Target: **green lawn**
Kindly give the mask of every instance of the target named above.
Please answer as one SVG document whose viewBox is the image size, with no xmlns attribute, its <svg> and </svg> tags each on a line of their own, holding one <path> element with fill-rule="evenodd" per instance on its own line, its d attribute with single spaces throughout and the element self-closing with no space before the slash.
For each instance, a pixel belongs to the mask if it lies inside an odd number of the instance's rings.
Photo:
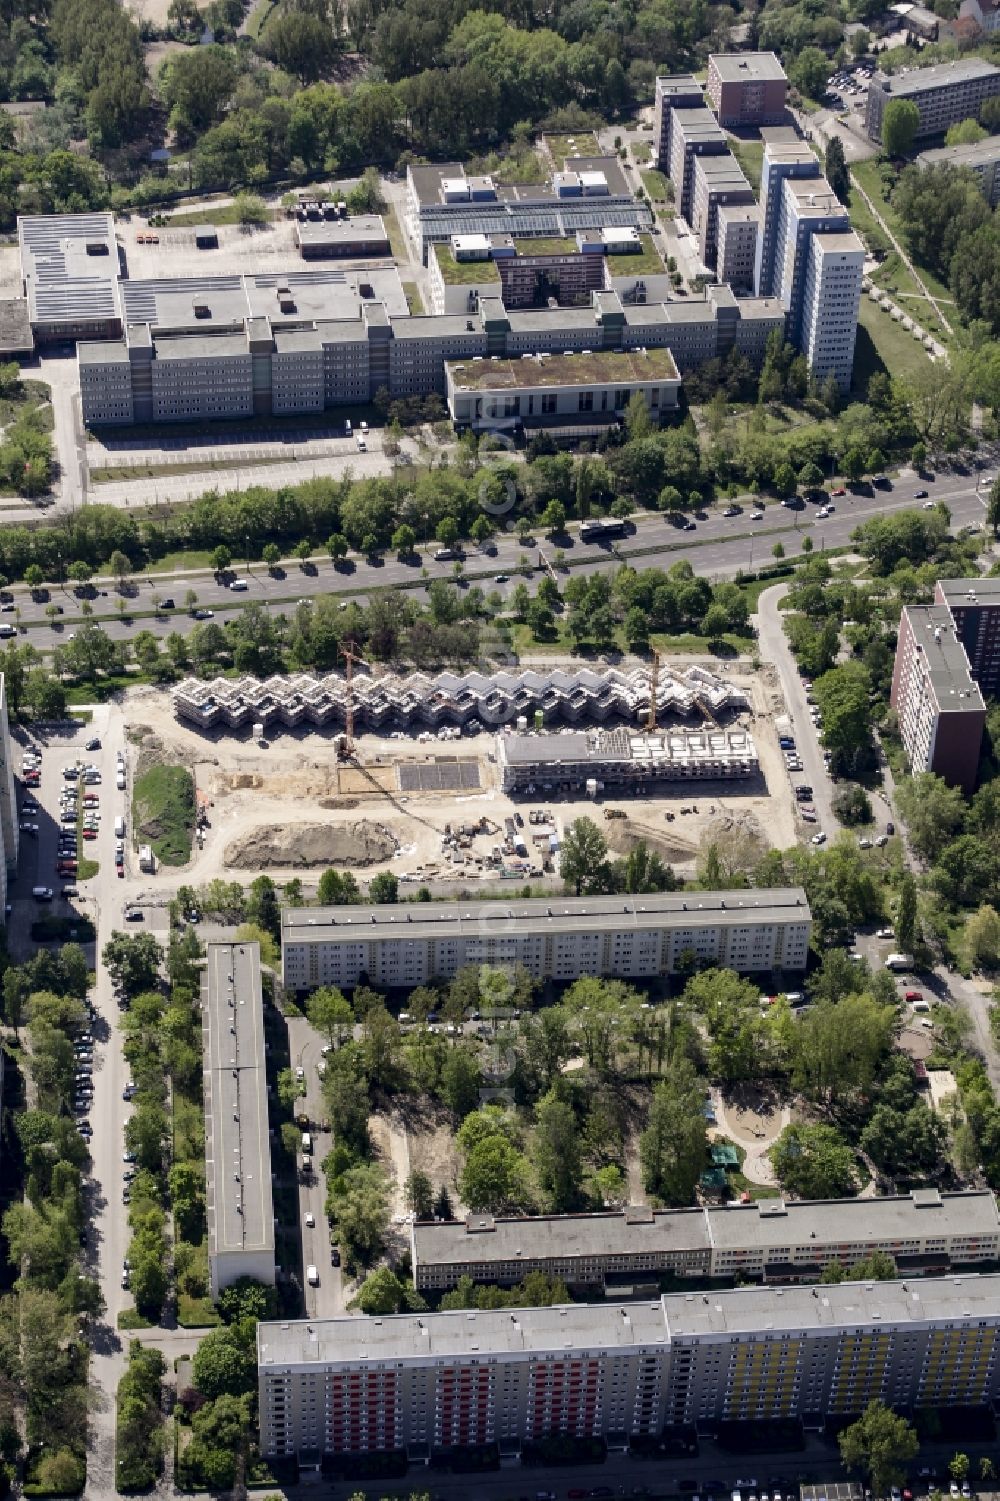
<svg viewBox="0 0 1000 1501">
<path fill-rule="evenodd" d="M 652 156 L 652 147 L 648 142 L 642 141 L 635 141 L 631 147 L 631 153 L 635 163 L 639 166 L 643 166 L 651 160 Z"/>
<path fill-rule="evenodd" d="M 656 249 L 651 236 L 643 233 L 640 237 L 642 249 L 637 253 L 630 253 L 618 255 L 611 255 L 607 257 L 608 270 L 612 276 L 641 275 L 653 275 L 662 273 L 665 269 L 663 262 Z"/>
<path fill-rule="evenodd" d="M 390 243 L 392 255 L 397 260 L 406 261 L 409 257 L 404 235 L 401 229 L 394 208 L 388 204 L 381 212 L 382 217 Z"/>
<path fill-rule="evenodd" d="M 547 134 L 544 138 L 557 164 L 561 169 L 563 159 L 574 155 L 587 156 L 597 156 L 602 153 L 596 136 L 591 131 L 583 130 L 572 134 Z"/>
<path fill-rule="evenodd" d="M 133 818 L 136 837 L 141 842 L 150 844 L 158 860 L 165 865 L 181 865 L 189 859 L 195 818 L 195 792 L 192 774 L 187 768 L 179 765 L 158 765 L 151 768 L 136 781 L 133 797 Z"/>
<path fill-rule="evenodd" d="M 670 186 L 669 181 L 665 174 L 656 169 L 647 169 L 640 172 L 642 182 L 651 201 L 657 203 L 670 201 Z"/>
<path fill-rule="evenodd" d="M 222 225 L 232 225 L 238 223 L 238 211 L 235 202 L 216 206 L 210 205 L 202 209 L 177 211 L 170 214 L 168 223 L 172 226 Z M 274 218 L 274 211 L 269 209 L 269 218 Z"/>
<path fill-rule="evenodd" d="M 410 315 L 422 315 L 425 311 L 420 293 L 415 283 L 406 281 L 402 285 Z"/>
<path fill-rule="evenodd" d="M 895 322 L 864 294 L 861 301 L 858 342 L 855 363 L 855 381 L 862 390 L 869 374 L 881 368 L 894 376 L 920 376 L 926 373 L 931 364 L 921 344 Z M 862 329 L 867 337 L 867 343 L 862 337 Z"/>
<path fill-rule="evenodd" d="M 729 143 L 732 151 L 754 191 L 759 192 L 763 157 L 763 142 L 759 140 L 751 140 L 731 139 Z"/>
<path fill-rule="evenodd" d="M 447 244 L 436 244 L 432 248 L 445 285 L 457 285 L 491 283 L 499 284 L 500 276 L 495 264 L 491 259 L 457 260 Z"/>
<path fill-rule="evenodd" d="M 904 234 L 894 211 L 886 196 L 879 173 L 876 158 L 851 165 L 851 172 L 869 196 L 895 237 L 906 247 Z M 950 300 L 951 294 L 948 288 L 925 266 L 911 256 L 929 292 L 936 298 Z M 852 205 L 852 220 L 854 214 Z"/>
</svg>

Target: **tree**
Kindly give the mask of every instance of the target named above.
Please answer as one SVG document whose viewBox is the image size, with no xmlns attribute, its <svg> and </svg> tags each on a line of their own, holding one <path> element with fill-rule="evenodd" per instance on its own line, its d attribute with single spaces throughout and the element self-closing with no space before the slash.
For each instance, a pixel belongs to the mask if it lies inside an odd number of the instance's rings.
<svg viewBox="0 0 1000 1501">
<path fill-rule="evenodd" d="M 960 1484 L 968 1478 L 970 1467 L 969 1455 L 962 1452 L 956 1452 L 948 1466 L 949 1472 L 953 1479 Z"/>
<path fill-rule="evenodd" d="M 555 1091 L 551 1091 L 537 1104 L 533 1155 L 542 1188 L 549 1195 L 553 1211 L 557 1213 L 569 1212 L 578 1205 L 582 1186 L 582 1168 L 579 1131 L 573 1109 L 559 1097 Z"/>
<path fill-rule="evenodd" d="M 488 1135 L 477 1142 L 468 1153 L 459 1181 L 462 1198 L 472 1211 L 493 1213 L 524 1211 L 530 1206 L 526 1160 L 505 1135 Z"/>
<path fill-rule="evenodd" d="M 909 870 L 904 870 L 900 880 L 898 904 L 895 927 L 897 941 L 902 952 L 912 953 L 916 944 L 917 932 L 917 892 L 915 879 Z"/>
<path fill-rule="evenodd" d="M 644 1188 L 669 1204 L 684 1205 L 691 1202 L 700 1176 L 706 1165 L 708 1153 L 703 1087 L 688 1059 L 682 1056 L 672 1062 L 665 1077 L 656 1087 L 650 1108 L 648 1125 L 640 1138 L 640 1158 Z"/>
<path fill-rule="evenodd" d="M 970 961 L 977 969 L 995 969 L 1000 961 L 1000 916 L 994 906 L 983 903 L 966 921 L 964 939 L 966 952 Z"/>
<path fill-rule="evenodd" d="M 824 164 L 826 178 L 840 202 L 847 205 L 850 189 L 850 181 L 843 144 L 839 136 L 831 134 L 826 147 Z"/>
<path fill-rule="evenodd" d="M 131 996 L 152 988 L 156 984 L 162 955 L 158 942 L 152 933 L 128 934 L 115 930 L 102 951 L 102 961 L 114 983 Z"/>
<path fill-rule="evenodd" d="M 237 1324 L 209 1332 L 199 1343 L 194 1353 L 192 1369 L 196 1386 L 203 1395 L 212 1400 L 224 1395 L 239 1397 L 252 1391 L 256 1377 L 256 1365 L 254 1343 L 254 1328 L 249 1320 L 244 1324 Z"/>
<path fill-rule="evenodd" d="M 826 1264 L 819 1279 L 822 1284 L 839 1284 L 845 1280 L 858 1281 L 893 1280 L 898 1276 L 896 1264 L 892 1256 L 883 1251 L 877 1250 L 869 1255 L 847 1266 L 838 1261 L 831 1261 Z"/>
<path fill-rule="evenodd" d="M 850 784 L 839 789 L 832 800 L 833 811 L 840 822 L 846 825 L 869 824 L 872 819 L 872 807 L 870 799 L 865 789 L 856 784 Z"/>
<path fill-rule="evenodd" d="M 368 892 L 369 898 L 373 903 L 390 905 L 398 902 L 398 879 L 392 871 L 382 871 L 375 875 L 369 883 Z"/>
<path fill-rule="evenodd" d="M 108 565 L 117 582 L 119 589 L 123 586 L 124 580 L 130 575 L 132 570 L 130 561 L 127 555 L 119 549 L 115 549 L 111 554 Z"/>
<path fill-rule="evenodd" d="M 306 1012 L 310 1024 L 326 1038 L 331 1048 L 336 1048 L 353 1032 L 354 1014 L 351 1006 L 340 990 L 332 986 L 319 988 L 310 995 L 306 1004 Z"/>
<path fill-rule="evenodd" d="M 237 223 L 245 227 L 261 227 L 268 223 L 270 218 L 270 213 L 265 202 L 259 195 L 247 192 L 240 192 L 235 196 L 234 205 Z"/>
<path fill-rule="evenodd" d="M 427 1174 L 420 1170 L 413 1170 L 408 1177 L 404 1186 L 404 1192 L 406 1203 L 418 1221 L 431 1220 L 434 1216 L 434 1193 L 432 1181 Z"/>
<path fill-rule="evenodd" d="M 337 1225 L 341 1243 L 349 1262 L 364 1265 L 375 1259 L 383 1244 L 390 1220 L 390 1186 L 385 1171 L 373 1164 L 360 1164 L 349 1169 L 330 1183 L 327 1198 L 328 1212 Z"/>
<path fill-rule="evenodd" d="M 822 100 L 831 71 L 830 61 L 817 46 L 805 46 L 788 68 L 789 79 L 801 94 L 815 100 Z"/>
<path fill-rule="evenodd" d="M 965 806 L 961 789 L 947 784 L 944 779 L 929 772 L 923 772 L 898 782 L 896 789 L 897 806 L 906 821 L 911 842 L 916 853 L 928 861 L 934 861 L 964 821 Z"/>
<path fill-rule="evenodd" d="M 441 1067 L 441 1095 L 447 1107 L 459 1121 L 477 1108 L 482 1084 L 482 1074 L 479 1061 L 478 1050 L 474 1047 L 458 1046 L 450 1050 Z"/>
<path fill-rule="evenodd" d="M 575 895 L 599 893 L 610 890 L 610 870 L 607 841 L 593 820 L 588 817 L 581 817 L 574 820 L 565 833 L 560 858 L 560 873 L 568 889 L 572 889 Z"/>
<path fill-rule="evenodd" d="M 317 900 L 320 905 L 328 906 L 356 904 L 362 901 L 361 891 L 352 872 L 339 872 L 331 868 L 323 872 L 319 880 L 317 890 Z"/>
<path fill-rule="evenodd" d="M 221 1290 L 217 1302 L 219 1313 L 228 1325 L 240 1323 L 245 1320 L 262 1321 L 275 1317 L 277 1310 L 277 1296 L 274 1288 L 245 1275 Z"/>
<path fill-rule="evenodd" d="M 565 531 L 566 523 L 566 509 L 561 501 L 553 499 L 548 502 L 540 518 L 542 525 L 549 536 L 560 535 Z"/>
<path fill-rule="evenodd" d="M 403 1312 L 410 1306 L 407 1287 L 388 1266 L 382 1266 L 369 1273 L 351 1304 L 367 1316 L 381 1316 Z"/>
<path fill-rule="evenodd" d="M 890 157 L 901 157 L 907 155 L 912 148 L 920 122 L 919 109 L 910 99 L 891 99 L 885 107 L 882 122 L 882 144 L 886 155 Z"/>
<path fill-rule="evenodd" d="M 270 542 L 265 544 L 262 550 L 262 559 L 270 571 L 274 570 L 280 561 L 281 555 L 281 551 L 277 544 Z"/>
<path fill-rule="evenodd" d="M 995 536 L 1000 536 L 1000 476 L 998 476 L 991 486 L 987 508 L 987 523 L 992 527 Z"/>
<path fill-rule="evenodd" d="M 949 127 L 945 135 L 945 144 L 949 147 L 972 145 L 986 138 L 989 133 L 976 119 L 969 117 Z"/>
<path fill-rule="evenodd" d="M 860 1472 L 869 1479 L 875 1495 L 886 1495 L 892 1485 L 901 1485 L 905 1478 L 906 1466 L 917 1454 L 919 1445 L 916 1433 L 912 1426 L 877 1399 L 869 1403 L 861 1418 L 840 1433 L 839 1444 L 842 1458 L 848 1469 Z"/>
<path fill-rule="evenodd" d="M 793 1123 L 784 1129 L 769 1154 L 777 1177 L 784 1188 L 798 1197 L 809 1199 L 823 1199 L 847 1197 L 855 1191 L 854 1154 L 835 1128 L 825 1125 L 802 1125 Z"/>
</svg>

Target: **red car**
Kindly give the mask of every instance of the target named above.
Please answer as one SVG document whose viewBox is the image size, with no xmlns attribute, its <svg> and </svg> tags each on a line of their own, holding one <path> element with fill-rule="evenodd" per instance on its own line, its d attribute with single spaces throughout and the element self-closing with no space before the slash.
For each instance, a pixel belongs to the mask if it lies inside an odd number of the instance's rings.
<svg viewBox="0 0 1000 1501">
<path fill-rule="evenodd" d="M 920 991 L 912 990 L 905 992 L 904 998 L 907 1003 L 912 1004 L 917 1002 L 921 1002 L 924 998 Z"/>
</svg>

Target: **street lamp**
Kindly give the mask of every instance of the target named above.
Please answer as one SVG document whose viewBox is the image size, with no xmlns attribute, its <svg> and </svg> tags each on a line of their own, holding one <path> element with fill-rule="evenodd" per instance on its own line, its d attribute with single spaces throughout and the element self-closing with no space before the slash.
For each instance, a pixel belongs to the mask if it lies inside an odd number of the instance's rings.
<svg viewBox="0 0 1000 1501">
<path fill-rule="evenodd" d="M 250 539 L 249 534 L 245 534 L 246 569 L 248 576 L 250 572 Z"/>
<path fill-rule="evenodd" d="M 749 532 L 749 567 L 752 572 L 753 566 L 753 548 L 754 536 L 753 532 Z"/>
</svg>

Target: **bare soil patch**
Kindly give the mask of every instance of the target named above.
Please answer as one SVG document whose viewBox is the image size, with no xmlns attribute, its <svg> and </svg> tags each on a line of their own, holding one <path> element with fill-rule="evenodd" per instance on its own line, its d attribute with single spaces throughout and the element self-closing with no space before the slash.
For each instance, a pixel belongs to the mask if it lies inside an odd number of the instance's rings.
<svg viewBox="0 0 1000 1501">
<path fill-rule="evenodd" d="M 382 825 L 369 821 L 356 820 L 341 825 L 305 823 L 278 828 L 262 826 L 231 842 L 225 850 L 225 864 L 237 869 L 254 870 L 277 868 L 304 869 L 329 866 L 364 867 L 383 862 L 394 854 L 397 842 L 391 832 Z"/>
</svg>

